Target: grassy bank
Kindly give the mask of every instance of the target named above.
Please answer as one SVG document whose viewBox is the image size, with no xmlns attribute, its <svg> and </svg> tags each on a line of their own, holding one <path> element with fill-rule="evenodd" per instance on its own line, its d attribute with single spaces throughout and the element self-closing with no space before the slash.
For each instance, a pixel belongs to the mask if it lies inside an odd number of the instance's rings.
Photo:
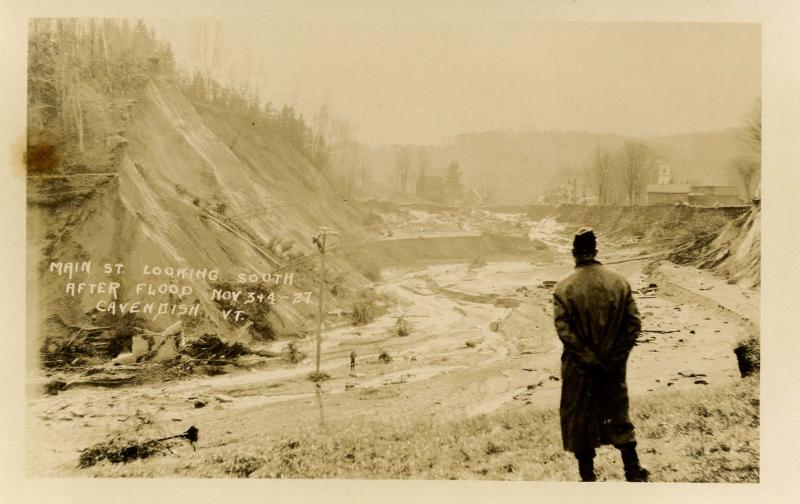
<svg viewBox="0 0 800 504">
<path fill-rule="evenodd" d="M 208 477 L 435 479 L 550 480 L 577 480 L 575 460 L 561 449 L 558 412 L 517 409 L 464 420 L 441 422 L 384 419 L 380 422 L 333 425 L 296 432 L 294 436 L 275 439 L 258 432 L 246 443 L 224 444 L 205 448 L 201 445 L 196 452 L 181 449 L 181 457 L 165 456 L 122 465 L 101 464 L 85 472 L 99 476 L 128 476 L 177 475 Z M 759 383 L 757 378 L 748 378 L 728 385 L 713 387 L 700 386 L 690 393 L 660 393 L 633 400 L 632 412 L 637 431 L 642 461 L 652 471 L 652 481 L 711 482 L 757 482 L 759 478 Z M 622 467 L 615 449 L 609 447 L 599 450 L 596 466 L 600 480 L 622 480 Z"/>
</svg>

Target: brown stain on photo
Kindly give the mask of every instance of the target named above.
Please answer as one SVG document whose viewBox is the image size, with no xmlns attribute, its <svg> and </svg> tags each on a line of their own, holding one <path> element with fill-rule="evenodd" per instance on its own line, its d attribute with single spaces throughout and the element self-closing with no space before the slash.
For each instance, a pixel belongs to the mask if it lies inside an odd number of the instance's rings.
<svg viewBox="0 0 800 504">
<path fill-rule="evenodd" d="M 18 140 L 11 144 L 9 150 L 9 163 L 12 173 L 16 176 L 21 178 L 27 175 L 42 175 L 51 174 L 55 172 L 60 162 L 60 156 L 57 145 L 44 142 L 28 145 L 26 136 L 24 133 L 19 136 Z"/>
<path fill-rule="evenodd" d="M 26 148 L 27 144 L 26 139 L 26 134 L 22 133 L 19 137 L 18 140 L 12 143 L 9 148 L 9 162 L 10 168 L 14 176 L 22 178 L 26 176 L 27 172 L 26 165 L 26 159 L 30 157 L 26 154 Z"/>
<path fill-rule="evenodd" d="M 27 173 L 31 175 L 46 174 L 54 172 L 59 163 L 59 154 L 56 146 L 48 143 L 39 143 L 34 145 L 29 145 L 25 155 L 25 162 L 27 169 Z"/>
</svg>

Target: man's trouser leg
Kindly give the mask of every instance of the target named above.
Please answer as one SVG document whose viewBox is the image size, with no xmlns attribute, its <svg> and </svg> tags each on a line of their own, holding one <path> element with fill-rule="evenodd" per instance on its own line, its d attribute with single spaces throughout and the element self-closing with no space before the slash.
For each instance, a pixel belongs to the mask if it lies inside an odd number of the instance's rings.
<svg viewBox="0 0 800 504">
<path fill-rule="evenodd" d="M 593 449 L 575 453 L 575 456 L 578 462 L 580 478 L 584 482 L 592 482 L 596 481 L 596 476 L 594 470 L 594 464 L 595 450 Z"/>
<path fill-rule="evenodd" d="M 642 467 L 640 463 L 636 449 L 637 443 L 635 441 L 625 444 L 615 445 L 620 450 L 625 472 L 625 477 L 627 481 L 636 482 L 644 482 L 648 481 L 649 473 L 646 468 Z"/>
</svg>

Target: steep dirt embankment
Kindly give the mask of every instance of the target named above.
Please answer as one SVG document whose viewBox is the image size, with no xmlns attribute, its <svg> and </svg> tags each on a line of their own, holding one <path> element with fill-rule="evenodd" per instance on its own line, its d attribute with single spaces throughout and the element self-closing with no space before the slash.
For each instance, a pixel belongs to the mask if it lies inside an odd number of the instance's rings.
<svg viewBox="0 0 800 504">
<path fill-rule="evenodd" d="M 713 270 L 748 289 L 760 286 L 760 212 L 759 208 L 741 207 L 708 208 L 651 206 L 605 207 L 574 205 L 564 205 L 557 207 L 529 207 L 529 215 L 533 218 L 553 217 L 560 222 L 593 227 L 603 235 L 599 240 L 608 240 L 626 244 L 638 244 L 650 252 L 665 252 L 664 257 L 677 264 L 690 265 Z"/>
<path fill-rule="evenodd" d="M 317 255 L 311 239 L 321 225 L 333 226 L 344 232 L 355 228 L 357 215 L 347 204 L 337 199 L 325 179 L 304 157 L 277 136 L 257 131 L 246 121 L 223 112 L 204 110 L 202 115 L 169 81 L 158 79 L 146 83 L 133 110 L 131 123 L 123 134 L 127 142 L 118 166 L 108 166 L 108 175 L 90 177 L 30 177 L 29 182 L 28 241 L 29 330 L 32 341 L 37 341 L 45 319 L 44 332 L 72 327 L 116 325 L 122 317 L 96 311 L 97 302 L 115 300 L 107 294 L 67 293 L 64 286 L 69 279 L 49 270 L 50 262 L 92 261 L 91 271 L 73 275 L 72 282 L 120 282 L 116 303 L 140 302 L 201 304 L 200 317 L 176 317 L 172 312 L 153 320 L 152 315 L 129 323 L 161 330 L 180 318 L 198 331 L 225 328 L 219 306 L 211 298 L 212 286 L 224 282 L 235 284 L 239 273 L 295 272 L 292 284 L 273 287 L 288 296 L 288 302 L 279 297 L 269 317 L 278 330 L 295 332 L 313 310 L 313 303 L 292 304 L 292 293 L 313 290 L 318 283 L 313 272 Z M 144 275 L 145 266 L 219 270 L 219 277 L 184 278 Z M 138 282 L 174 284 L 192 287 L 191 295 L 157 294 L 153 296 L 135 292 Z M 348 278 L 357 283 L 365 279 L 333 259 L 329 268 L 331 274 L 351 273 Z M 125 272 L 104 273 L 103 263 L 125 264 Z"/>
<path fill-rule="evenodd" d="M 761 218 L 760 211 L 756 210 L 737 217 L 726 225 L 709 245 L 697 251 L 696 258 L 688 257 L 703 268 L 711 268 L 727 277 L 730 281 L 749 288 L 755 288 L 760 286 L 761 236 Z M 680 257 L 669 257 L 676 262 L 682 262 Z"/>
<path fill-rule="evenodd" d="M 687 230 L 687 224 L 694 228 L 702 222 L 707 229 L 720 228 L 733 219 L 749 211 L 749 207 L 736 207 L 704 208 L 684 206 L 607 206 L 561 205 L 556 207 L 538 206 L 529 207 L 528 212 L 532 218 L 554 217 L 561 222 L 577 223 L 593 227 L 600 231 L 607 233 L 620 232 L 640 238 L 677 238 L 681 236 L 680 230 Z"/>
</svg>

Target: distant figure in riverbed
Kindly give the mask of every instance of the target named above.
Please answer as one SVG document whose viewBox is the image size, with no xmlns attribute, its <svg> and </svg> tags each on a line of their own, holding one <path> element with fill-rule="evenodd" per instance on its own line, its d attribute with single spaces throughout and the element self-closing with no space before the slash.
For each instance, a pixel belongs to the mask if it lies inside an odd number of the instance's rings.
<svg viewBox="0 0 800 504">
<path fill-rule="evenodd" d="M 626 381 L 627 360 L 641 329 L 640 317 L 628 282 L 620 275 L 607 269 L 596 260 L 596 237 L 591 229 L 583 229 L 575 235 L 572 252 L 575 259 L 575 270 L 556 285 L 554 296 L 554 315 L 555 327 L 564 347 L 562 358 L 562 389 L 560 412 L 563 446 L 577 457 L 581 481 L 596 481 L 594 467 L 595 447 L 611 443 L 620 450 L 627 481 L 647 481 L 649 473 L 639 462 L 633 426 L 628 413 L 629 403 Z"/>
<path fill-rule="evenodd" d="M 352 350 L 349 357 L 350 357 L 350 368 L 351 372 L 354 372 L 355 368 L 356 360 L 356 354 L 355 350 Z"/>
</svg>

